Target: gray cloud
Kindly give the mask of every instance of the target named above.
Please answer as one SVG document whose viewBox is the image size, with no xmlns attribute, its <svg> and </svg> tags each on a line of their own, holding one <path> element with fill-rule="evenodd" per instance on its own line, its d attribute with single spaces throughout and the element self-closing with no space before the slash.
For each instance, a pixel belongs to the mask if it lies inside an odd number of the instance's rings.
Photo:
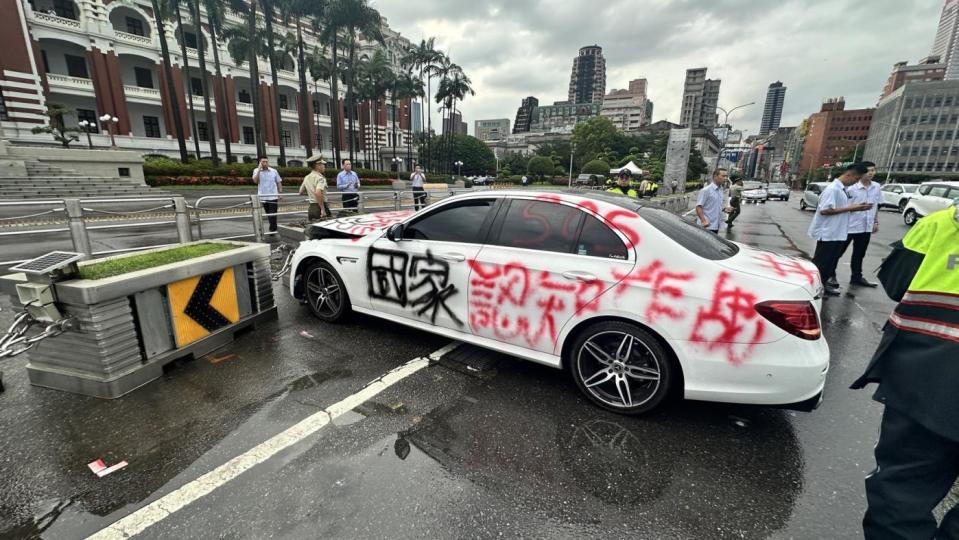
<svg viewBox="0 0 959 540">
<path fill-rule="evenodd" d="M 730 120 L 736 127 L 757 130 L 767 84 L 780 79 L 788 88 L 782 125 L 795 125 L 817 109 L 824 98 L 845 95 L 848 108 L 874 106 L 892 65 L 900 60 L 916 61 L 930 52 L 942 0 L 789 0 L 781 2 L 746 0 L 422 0 L 375 0 L 374 4 L 393 26 L 413 41 L 432 35 L 472 79 L 477 93 L 461 106 L 468 123 L 481 118 L 513 117 L 522 97 L 535 94 L 543 103 L 565 99 L 572 59 L 580 46 L 596 43 L 603 47 L 607 62 L 607 88 L 625 87 L 630 78 L 648 77 L 650 97 L 656 104 L 654 119 L 678 120 L 683 80 L 686 68 L 707 66 L 710 77 L 723 79 L 719 103 L 727 108 L 754 100 L 758 105 L 737 111 Z"/>
</svg>

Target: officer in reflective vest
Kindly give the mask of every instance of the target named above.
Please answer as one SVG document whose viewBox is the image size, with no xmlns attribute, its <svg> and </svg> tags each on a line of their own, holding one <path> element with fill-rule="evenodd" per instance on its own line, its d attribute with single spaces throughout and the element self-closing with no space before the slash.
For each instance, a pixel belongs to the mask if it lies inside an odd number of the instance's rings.
<svg viewBox="0 0 959 540">
<path fill-rule="evenodd" d="M 622 169 L 617 177 L 617 181 L 615 186 L 607 190 L 607 192 L 612 193 L 625 195 L 634 198 L 638 198 L 638 192 L 630 186 L 631 176 L 631 172 L 626 169 Z"/>
<path fill-rule="evenodd" d="M 873 398 L 885 405 L 879 439 L 875 449 L 876 469 L 865 479 L 868 508 L 863 521 L 865 537 L 878 539 L 959 538 L 959 506 L 952 508 L 938 526 L 932 512 L 952 487 L 959 476 L 959 209 L 951 207 L 922 218 L 895 247 L 880 269 L 879 277 L 888 295 L 899 303 L 887 321 L 880 344 L 866 371 L 851 387 L 857 390 L 872 382 L 880 383 Z"/>
</svg>

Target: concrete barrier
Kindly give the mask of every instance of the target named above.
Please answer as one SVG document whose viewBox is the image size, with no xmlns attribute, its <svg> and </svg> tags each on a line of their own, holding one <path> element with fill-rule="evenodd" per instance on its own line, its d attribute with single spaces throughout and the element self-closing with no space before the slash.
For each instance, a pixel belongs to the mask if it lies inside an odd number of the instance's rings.
<svg viewBox="0 0 959 540">
<path fill-rule="evenodd" d="M 186 356 L 199 357 L 233 341 L 236 331 L 277 317 L 270 276 L 269 245 L 234 242 L 220 242 L 235 245 L 235 249 L 97 280 L 75 279 L 54 283 L 56 305 L 62 313 L 75 319 L 76 329 L 42 341 L 26 353 L 28 375 L 32 384 L 101 398 L 119 397 L 161 376 L 164 364 Z M 0 290 L 9 291 L 11 286 L 26 279 L 22 273 L 0 277 Z M 118 256 L 111 259 L 140 255 L 161 249 Z M 109 259 L 99 259 L 85 264 L 95 264 Z"/>
</svg>

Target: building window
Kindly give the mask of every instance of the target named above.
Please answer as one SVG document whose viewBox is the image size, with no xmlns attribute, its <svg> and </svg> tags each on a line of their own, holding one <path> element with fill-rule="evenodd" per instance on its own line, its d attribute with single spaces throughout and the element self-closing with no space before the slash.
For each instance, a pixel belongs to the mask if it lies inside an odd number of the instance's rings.
<svg viewBox="0 0 959 540">
<path fill-rule="evenodd" d="M 158 117 L 152 116 L 144 116 L 143 119 L 145 134 L 146 137 L 156 138 L 160 138 L 161 136 Z"/>
<path fill-rule="evenodd" d="M 292 141 L 291 132 L 288 130 L 282 130 L 281 138 L 284 146 L 288 147 L 292 146 Z"/>
<path fill-rule="evenodd" d="M 186 47 L 192 49 L 197 49 L 197 37 L 195 33 L 189 32 L 184 32 L 183 34 L 184 42 Z"/>
<path fill-rule="evenodd" d="M 138 67 L 134 67 L 135 77 L 137 86 L 143 88 L 154 88 L 153 84 L 152 75 L 152 71 L 147 68 Z"/>
<path fill-rule="evenodd" d="M 289 100 L 287 95 L 281 94 L 280 93 L 279 98 L 280 108 L 283 109 L 288 110 L 289 108 Z"/>
<path fill-rule="evenodd" d="M 204 141 L 209 141 L 209 134 L 207 124 L 204 122 L 197 122 L 197 136 L 199 140 Z"/>
<path fill-rule="evenodd" d="M 953 102 L 953 96 L 947 96 L 944 101 L 944 106 L 948 107 L 952 106 Z"/>
<path fill-rule="evenodd" d="M 247 126 L 243 126 L 242 129 L 243 140 L 244 144 L 255 144 L 255 140 L 254 131 L 253 127 Z"/>
<path fill-rule="evenodd" d="M 920 117 L 920 123 L 927 123 L 929 120 L 929 116 L 927 115 L 923 115 L 921 116 Z"/>
<path fill-rule="evenodd" d="M 85 78 L 89 78 L 85 58 L 81 56 L 77 56 L 68 54 L 64 55 L 67 68 L 67 74 L 72 77 Z"/>
<path fill-rule="evenodd" d="M 128 33 L 140 36 L 145 36 L 144 32 L 143 25 L 141 20 L 134 17 L 126 16 L 125 18 L 127 33 Z"/>
<path fill-rule="evenodd" d="M 77 20 L 74 8 L 74 3 L 70 0 L 54 0 L 53 4 L 56 15 L 60 17 Z"/>
<path fill-rule="evenodd" d="M 242 103 L 250 104 L 252 102 L 251 95 L 247 90 L 241 89 L 238 93 L 238 101 Z"/>
<path fill-rule="evenodd" d="M 190 81 L 191 83 L 191 91 L 193 95 L 198 96 L 203 96 L 202 80 L 197 77 L 191 77 Z"/>
<path fill-rule="evenodd" d="M 943 102 L 943 97 L 941 96 L 936 96 L 934 99 L 933 103 L 933 107 L 937 108 L 942 106 Z"/>
<path fill-rule="evenodd" d="M 76 109 L 77 122 L 85 120 L 91 124 L 88 127 L 89 132 L 94 133 L 99 133 L 99 122 L 95 110 L 85 109 L 80 109 Z"/>
<path fill-rule="evenodd" d="M 933 140 L 934 132 L 930 130 L 925 132 L 925 140 L 928 141 Z"/>
</svg>

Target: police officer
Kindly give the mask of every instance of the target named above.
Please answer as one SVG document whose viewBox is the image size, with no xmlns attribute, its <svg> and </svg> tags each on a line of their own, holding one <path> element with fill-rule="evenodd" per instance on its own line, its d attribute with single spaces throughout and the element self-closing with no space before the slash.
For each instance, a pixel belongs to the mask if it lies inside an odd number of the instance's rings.
<svg viewBox="0 0 959 540">
<path fill-rule="evenodd" d="M 876 468 L 865 480 L 868 506 L 863 523 L 866 538 L 903 539 L 959 538 L 959 507 L 952 507 L 938 527 L 932 512 L 959 478 L 959 323 L 959 209 L 951 207 L 922 218 L 895 247 L 880 269 L 879 278 L 888 295 L 899 302 L 884 327 L 882 340 L 866 371 L 851 387 L 858 389 L 873 381 L 880 384 L 873 398 L 885 405 L 879 439 L 875 449 Z"/>
<path fill-rule="evenodd" d="M 630 186 L 631 176 L 631 171 L 624 169 L 619 172 L 615 186 L 607 190 L 606 192 L 620 194 L 634 198 L 638 198 L 638 192 Z"/>
</svg>

